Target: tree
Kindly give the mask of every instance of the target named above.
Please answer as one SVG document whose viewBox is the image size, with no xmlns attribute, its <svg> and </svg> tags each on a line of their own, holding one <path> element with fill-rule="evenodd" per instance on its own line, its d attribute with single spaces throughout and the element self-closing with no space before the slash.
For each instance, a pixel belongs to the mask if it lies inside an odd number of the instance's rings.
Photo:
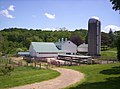
<svg viewBox="0 0 120 89">
<path fill-rule="evenodd" d="M 4 39 L 2 35 L 0 33 L 0 53 L 2 51 L 3 43 Z"/>
<path fill-rule="evenodd" d="M 112 7 L 115 11 L 119 10 L 120 12 L 120 0 L 110 0 L 111 3 L 112 1 L 113 7 Z"/>
<path fill-rule="evenodd" d="M 108 34 L 109 36 L 109 45 L 110 47 L 114 45 L 114 41 L 115 37 L 114 39 L 114 34 L 112 30 L 111 28 Z"/>
<path fill-rule="evenodd" d="M 83 43 L 83 41 L 78 35 L 74 35 L 69 39 L 78 46 Z"/>
<path fill-rule="evenodd" d="M 120 34 L 117 39 L 117 57 L 120 62 Z"/>
<path fill-rule="evenodd" d="M 107 33 L 101 32 L 101 45 L 104 46 L 109 46 L 109 35 Z"/>
<path fill-rule="evenodd" d="M 85 43 L 88 44 L 88 33 L 85 38 Z"/>
</svg>

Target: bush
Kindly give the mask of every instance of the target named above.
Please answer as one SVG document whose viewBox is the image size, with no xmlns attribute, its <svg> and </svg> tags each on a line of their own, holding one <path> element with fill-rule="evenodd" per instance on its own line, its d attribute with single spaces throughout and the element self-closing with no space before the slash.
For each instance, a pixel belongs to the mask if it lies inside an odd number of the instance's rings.
<svg viewBox="0 0 120 89">
<path fill-rule="evenodd" d="M 11 71 L 15 70 L 14 69 L 14 66 L 10 64 L 5 64 L 5 66 L 4 67 L 0 69 L 4 76 L 5 75 L 10 75 Z"/>
</svg>

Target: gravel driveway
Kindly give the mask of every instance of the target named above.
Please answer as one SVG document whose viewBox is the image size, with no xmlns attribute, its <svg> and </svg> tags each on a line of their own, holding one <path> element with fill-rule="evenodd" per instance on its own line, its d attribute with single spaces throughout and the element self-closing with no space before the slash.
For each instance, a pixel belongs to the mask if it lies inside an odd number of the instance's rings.
<svg viewBox="0 0 120 89">
<path fill-rule="evenodd" d="M 61 73 L 61 75 L 56 78 L 50 80 L 37 83 L 30 84 L 22 86 L 11 88 L 9 89 L 59 89 L 64 88 L 68 86 L 77 82 L 78 82 L 84 78 L 84 74 L 74 70 L 62 68 L 56 68 L 52 69 L 55 70 Z"/>
</svg>

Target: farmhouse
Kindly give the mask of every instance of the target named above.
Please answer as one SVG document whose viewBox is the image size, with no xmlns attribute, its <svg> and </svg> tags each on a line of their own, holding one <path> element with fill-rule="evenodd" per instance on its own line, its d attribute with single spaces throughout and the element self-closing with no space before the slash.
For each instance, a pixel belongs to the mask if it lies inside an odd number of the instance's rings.
<svg viewBox="0 0 120 89">
<path fill-rule="evenodd" d="M 54 43 L 46 42 L 31 42 L 30 49 L 29 47 L 30 56 L 33 57 L 47 57 L 54 58 L 58 56 L 58 54 L 63 54 L 65 53 L 61 50 L 58 50 Z"/>
<path fill-rule="evenodd" d="M 79 45 L 77 49 L 78 52 L 83 53 L 88 53 L 88 44 L 82 43 L 84 44 Z"/>
<path fill-rule="evenodd" d="M 64 42 L 64 39 L 62 38 L 60 42 L 60 40 L 57 42 L 55 44 L 58 49 L 62 50 L 67 54 L 76 54 L 77 52 L 77 45 L 70 41 L 70 39 L 68 42 L 66 38 Z"/>
</svg>

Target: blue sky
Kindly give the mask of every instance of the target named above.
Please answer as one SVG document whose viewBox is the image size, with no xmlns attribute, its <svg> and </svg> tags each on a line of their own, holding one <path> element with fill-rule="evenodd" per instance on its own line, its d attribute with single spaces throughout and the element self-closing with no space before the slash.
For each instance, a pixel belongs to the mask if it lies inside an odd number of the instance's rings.
<svg viewBox="0 0 120 89">
<path fill-rule="evenodd" d="M 67 29 L 72 30 L 83 28 L 87 29 L 88 21 L 91 17 L 95 16 L 99 18 L 102 24 L 102 31 L 108 32 L 111 27 L 114 30 L 112 31 L 119 30 L 120 30 L 120 15 L 118 11 L 114 11 L 112 8 L 112 4 L 108 1 L 110 0 L 0 0 L 0 29 L 15 27 L 22 28 L 43 29 L 54 30 L 58 28 L 66 27 Z"/>
</svg>

